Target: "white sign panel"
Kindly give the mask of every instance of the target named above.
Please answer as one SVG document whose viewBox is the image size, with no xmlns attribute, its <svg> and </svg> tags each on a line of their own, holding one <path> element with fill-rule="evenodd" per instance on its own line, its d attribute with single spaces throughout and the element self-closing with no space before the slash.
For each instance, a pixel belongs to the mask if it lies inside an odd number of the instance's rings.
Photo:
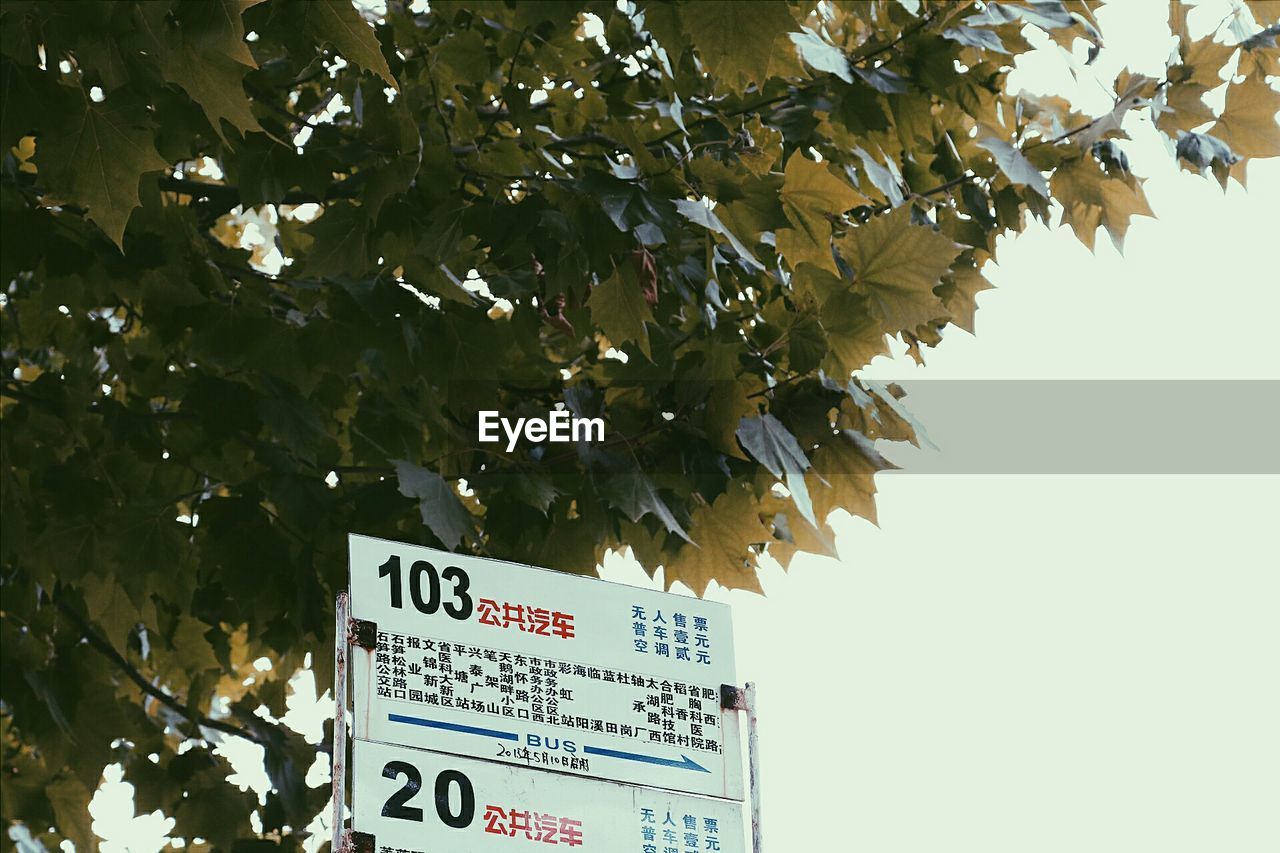
<svg viewBox="0 0 1280 853">
<path fill-rule="evenodd" d="M 350 539 L 352 617 L 377 623 L 376 649 L 352 654 L 355 737 L 588 776 L 736 799 L 744 797 L 737 712 L 720 708 L 720 686 L 734 683 L 733 642 L 729 608 L 723 604 L 353 534 Z"/>
<path fill-rule="evenodd" d="M 357 740 L 353 748 L 353 829 L 373 836 L 373 853 L 518 853 L 543 849 L 548 845 L 579 849 L 585 853 L 710 853 L 746 853 L 741 803 L 580 778 L 391 745 Z"/>
</svg>

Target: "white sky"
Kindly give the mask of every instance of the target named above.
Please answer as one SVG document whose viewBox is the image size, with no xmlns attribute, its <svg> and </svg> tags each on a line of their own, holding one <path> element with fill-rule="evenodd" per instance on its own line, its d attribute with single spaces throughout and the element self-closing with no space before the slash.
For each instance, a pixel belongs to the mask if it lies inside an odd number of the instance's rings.
<svg viewBox="0 0 1280 853">
<path fill-rule="evenodd" d="M 788 575 L 775 566 L 763 572 L 765 595 L 711 593 L 733 605 L 740 677 L 760 684 L 766 849 L 917 853 L 980 850 L 984 853 L 1275 851 L 1280 843 L 1274 808 L 1280 797 L 1280 691 L 1274 678 L 1280 596 L 1271 532 L 1280 477 L 1012 477 L 909 474 L 912 451 L 888 451 L 908 471 L 879 477 L 879 527 L 846 516 L 836 521 L 840 559 L 798 557 Z M 1145 119 L 1127 125 L 1136 140 L 1128 152 L 1159 220 L 1134 220 L 1122 259 L 1101 233 L 1093 256 L 1064 228 L 1034 227 L 1000 247 L 999 264 L 986 270 L 998 288 L 979 297 L 978 338 L 953 329 L 921 369 L 903 357 L 878 360 L 868 372 L 878 378 L 1017 379 L 1280 379 L 1280 361 L 1271 327 L 1280 312 L 1275 260 L 1275 199 L 1280 196 L 1280 160 L 1253 165 L 1249 193 L 1179 172 Z M 1156 74 L 1171 45 L 1164 0 L 1123 0 L 1100 11 L 1107 47 L 1094 69 L 1107 83 L 1121 64 Z M 112 769 L 91 810 L 106 853 L 158 850 L 172 822 L 160 815 L 133 817 L 131 790 Z M 1064 55 L 1054 49 L 1023 63 L 1010 87 L 1063 93 L 1094 111 L 1110 103 L 1092 71 L 1074 78 Z M 1195 413 L 1206 420 L 1204 453 L 1231 436 L 1229 413 Z M 635 564 L 620 556 L 606 563 L 606 578 L 653 587 Z M 1193 27 L 1212 27 L 1230 11 L 1229 0 L 1212 0 L 1192 16 Z M 248 749 L 235 753 L 245 769 L 237 780 L 261 790 L 266 781 Z M 322 714 L 299 695 L 297 719 L 314 731 Z M 948 453 L 949 424 L 931 419 L 928 434 Z"/>
</svg>

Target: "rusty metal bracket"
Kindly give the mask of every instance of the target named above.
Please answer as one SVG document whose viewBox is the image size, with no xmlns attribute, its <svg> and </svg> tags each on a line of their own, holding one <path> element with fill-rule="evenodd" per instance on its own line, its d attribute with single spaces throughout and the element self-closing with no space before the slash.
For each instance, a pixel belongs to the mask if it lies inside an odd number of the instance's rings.
<svg viewBox="0 0 1280 853">
<path fill-rule="evenodd" d="M 352 644 L 368 650 L 374 650 L 376 646 L 378 627 L 376 622 L 358 619 L 350 619 L 348 632 L 349 640 Z"/>
<path fill-rule="evenodd" d="M 747 710 L 744 690 L 734 685 L 722 684 L 720 688 L 720 703 L 722 709 L 739 710 Z"/>
</svg>

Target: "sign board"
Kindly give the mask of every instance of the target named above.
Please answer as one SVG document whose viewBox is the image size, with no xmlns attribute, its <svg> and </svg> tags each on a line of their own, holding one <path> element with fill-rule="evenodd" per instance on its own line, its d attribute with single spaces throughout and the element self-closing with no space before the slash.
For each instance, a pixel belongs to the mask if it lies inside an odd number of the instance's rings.
<svg viewBox="0 0 1280 853">
<path fill-rule="evenodd" d="M 651 851 L 746 853 L 741 803 L 599 781 L 357 739 L 354 744 L 354 778 L 360 780 L 353 793 L 353 830 L 373 835 L 373 853 L 435 853 L 446 850 L 473 853 L 517 853 L 552 845 L 594 853 L 645 853 Z"/>
<path fill-rule="evenodd" d="M 735 683 L 732 629 L 727 605 L 550 571 L 352 534 L 349 541 L 352 617 L 376 623 L 376 649 L 353 648 L 354 737 L 568 773 L 741 800 L 743 787 L 737 711 L 721 709 L 720 685 Z"/>
</svg>

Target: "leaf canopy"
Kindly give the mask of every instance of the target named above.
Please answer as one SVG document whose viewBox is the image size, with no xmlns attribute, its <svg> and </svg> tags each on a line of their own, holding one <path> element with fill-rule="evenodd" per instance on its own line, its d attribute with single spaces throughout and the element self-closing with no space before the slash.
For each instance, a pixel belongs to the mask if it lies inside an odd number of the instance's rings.
<svg viewBox="0 0 1280 853">
<path fill-rule="evenodd" d="M 955 326 L 969 331 L 998 239 L 1036 221 L 1065 223 L 1090 247 L 1100 227 L 1119 245 L 1134 217 L 1152 214 L 1125 152 L 1129 115 L 1150 115 L 1185 169 L 1243 182 L 1248 160 L 1278 154 L 1274 3 L 1251 2 L 1215 35 L 1192 37 L 1182 3 L 1171 3 L 1176 50 L 1160 80 L 1123 71 L 1113 80 L 1114 103 L 1099 116 L 1078 115 L 1064 99 L 1009 91 L 1007 77 L 1036 27 L 1062 46 L 1102 40 L 1088 3 L 868 0 L 824 2 L 519 2 L 468 0 L 353 5 L 345 0 L 10 1 L 0 5 L 0 225 L 4 229 L 0 407 L 0 753 L 0 821 L 23 821 L 48 850 L 65 840 L 92 849 L 85 807 L 107 763 L 119 761 L 142 809 L 174 817 L 173 834 L 223 851 L 257 831 L 260 843 L 293 847 L 328 793 L 304 783 L 318 746 L 280 722 L 298 669 L 331 684 L 332 596 L 345 585 L 345 533 L 352 531 L 591 574 L 606 552 L 629 548 L 647 570 L 702 594 L 711 584 L 757 590 L 759 561 L 834 549 L 828 515 L 840 508 L 874 521 L 875 473 L 891 467 L 874 442 L 919 440 L 898 390 L 864 381 L 858 372 L 897 336 L 917 359 Z M 603 443 L 496 445 L 477 441 L 477 411 L 540 417 L 557 406 L 608 423 Z M 264 801 L 225 782 L 229 767 L 214 745 L 230 737 L 260 745 L 272 787 Z M 1225 84 L 1225 110 L 1216 115 L 1203 96 Z"/>
</svg>

